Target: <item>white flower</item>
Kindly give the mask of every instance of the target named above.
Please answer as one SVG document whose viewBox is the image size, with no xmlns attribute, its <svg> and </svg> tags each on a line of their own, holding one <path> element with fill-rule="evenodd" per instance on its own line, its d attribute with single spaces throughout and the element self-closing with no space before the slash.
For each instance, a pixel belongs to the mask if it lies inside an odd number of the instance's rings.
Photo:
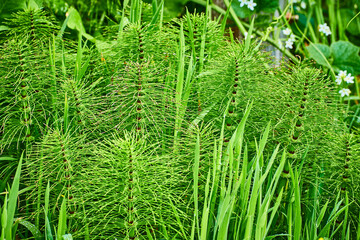
<svg viewBox="0 0 360 240">
<path fill-rule="evenodd" d="M 341 98 L 342 97 L 346 96 L 344 95 L 348 96 L 349 96 L 349 95 L 351 91 L 348 89 L 344 88 L 339 91 L 339 93 L 341 94 Z"/>
<path fill-rule="evenodd" d="M 325 32 L 325 34 L 326 36 L 331 35 L 331 31 L 329 27 L 328 27 Z"/>
<path fill-rule="evenodd" d="M 325 34 L 327 36 L 331 34 L 331 31 L 329 27 L 325 22 L 324 24 L 320 24 L 319 27 L 319 32 L 321 32 Z"/>
<path fill-rule="evenodd" d="M 348 75 L 346 70 L 342 71 L 341 69 L 336 77 L 336 80 L 335 80 L 338 85 L 340 85 L 341 84 L 343 80 L 349 84 L 350 83 L 354 83 L 353 79 L 355 78 L 353 77 L 352 77 L 350 73 Z"/>
<path fill-rule="evenodd" d="M 320 24 L 319 27 L 319 31 L 321 32 L 325 32 L 325 29 L 328 27 L 326 23 L 322 24 Z"/>
<path fill-rule="evenodd" d="M 238 0 L 240 3 L 240 7 L 242 7 L 246 5 L 252 12 L 254 9 L 255 6 L 256 8 L 257 4 L 252 1 L 254 0 Z"/>
<path fill-rule="evenodd" d="M 254 6 L 255 8 L 257 4 L 252 1 L 254 0 L 250 0 L 246 3 L 248 3 L 247 6 L 252 12 L 254 10 Z"/>
<path fill-rule="evenodd" d="M 248 32 L 244 32 L 244 38 L 246 39 L 248 35 Z M 252 38 L 255 36 L 251 35 L 251 39 Z"/>
<path fill-rule="evenodd" d="M 290 40 L 291 38 L 291 41 L 295 42 L 295 35 L 293 34 L 291 34 L 289 38 Z"/>
<path fill-rule="evenodd" d="M 335 80 L 338 85 L 340 85 L 342 81 L 342 78 L 338 76 L 336 76 L 336 80 Z"/>
<path fill-rule="evenodd" d="M 284 29 L 286 30 L 282 30 L 283 34 L 288 36 L 289 35 L 291 34 L 291 30 L 288 28 Z"/>
<path fill-rule="evenodd" d="M 306 3 L 302 1 L 300 5 L 302 7 L 300 8 L 306 9 Z"/>
<path fill-rule="evenodd" d="M 347 76 L 347 71 L 346 70 L 344 71 L 340 70 L 338 76 L 339 77 L 343 79 Z"/>
<path fill-rule="evenodd" d="M 349 84 L 352 83 L 354 83 L 354 77 L 351 76 L 351 73 L 349 73 L 344 79 L 345 82 Z"/>
<path fill-rule="evenodd" d="M 247 6 L 248 5 L 248 1 L 246 0 L 239 0 L 240 3 L 240 7 L 243 7 L 245 4 Z"/>
<path fill-rule="evenodd" d="M 293 48 L 293 43 L 295 42 L 291 41 L 293 40 L 289 38 L 285 43 L 285 47 L 291 49 Z"/>
<path fill-rule="evenodd" d="M 282 41 L 279 39 L 278 42 L 279 48 L 282 49 L 283 47 Z"/>
</svg>

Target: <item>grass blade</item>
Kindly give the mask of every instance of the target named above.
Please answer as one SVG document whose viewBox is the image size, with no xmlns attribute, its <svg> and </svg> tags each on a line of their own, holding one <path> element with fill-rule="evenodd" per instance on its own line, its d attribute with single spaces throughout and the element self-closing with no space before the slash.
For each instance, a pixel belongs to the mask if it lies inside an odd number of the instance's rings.
<svg viewBox="0 0 360 240">
<path fill-rule="evenodd" d="M 23 154 L 25 153 L 22 153 L 20 159 L 16 172 L 12 185 L 9 195 L 9 201 L 7 211 L 7 215 L 5 231 L 5 239 L 12 239 L 12 226 L 14 221 L 14 217 L 16 209 L 17 199 L 18 195 L 20 178 L 22 162 L 23 160 Z"/>
<path fill-rule="evenodd" d="M 25 227 L 26 229 L 30 231 L 34 238 L 40 240 L 42 239 L 42 236 L 40 230 L 36 228 L 36 226 L 28 221 L 25 220 L 21 218 L 17 218 L 15 222 L 17 222 L 21 225 Z"/>
<path fill-rule="evenodd" d="M 65 235 L 66 231 L 66 199 L 64 196 L 62 203 L 59 216 L 57 232 L 57 240 L 61 240 L 63 237 L 61 236 Z"/>
</svg>

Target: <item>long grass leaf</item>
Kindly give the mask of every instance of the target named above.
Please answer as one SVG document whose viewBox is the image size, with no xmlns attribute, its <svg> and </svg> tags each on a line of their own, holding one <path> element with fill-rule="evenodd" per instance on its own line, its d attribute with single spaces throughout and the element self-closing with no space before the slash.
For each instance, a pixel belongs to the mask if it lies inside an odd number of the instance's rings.
<svg viewBox="0 0 360 240">
<path fill-rule="evenodd" d="M 6 193 L 4 201 L 4 205 L 2 206 L 1 219 L 1 235 L 0 240 L 4 240 L 5 238 L 5 233 L 7 221 L 7 203 L 8 197 L 6 196 L 8 196 Z"/>
<path fill-rule="evenodd" d="M 118 36 L 120 36 L 121 35 L 126 24 L 125 20 L 127 20 L 126 16 L 125 15 L 125 10 L 129 2 L 129 0 L 124 0 L 123 5 L 121 18 L 118 31 Z"/>
<path fill-rule="evenodd" d="M 148 29 L 152 29 L 153 28 L 160 17 L 161 12 L 163 8 L 164 0 L 163 0 L 159 3 L 161 4 L 157 7 L 156 7 L 157 9 L 155 13 L 156 14 L 153 14 L 150 24 L 150 28 Z"/>
<path fill-rule="evenodd" d="M 340 209 L 339 208 L 341 204 L 341 200 L 339 203 L 337 203 L 335 207 L 332 211 L 328 220 L 327 221 L 326 225 L 323 228 L 319 234 L 319 236 L 326 236 L 328 233 L 331 225 L 342 212 L 345 211 L 348 206 L 349 205 L 346 205 Z"/>
<path fill-rule="evenodd" d="M 178 65 L 178 69 L 176 87 L 175 97 L 176 111 L 175 121 L 174 138 L 174 147 L 175 151 L 176 151 L 178 144 L 178 137 L 180 130 L 182 119 L 181 120 L 181 115 L 182 105 L 181 107 L 183 93 L 184 83 L 185 61 L 185 40 L 183 28 L 183 26 L 181 23 L 180 34 L 180 45 L 178 51 L 178 56 L 179 54 L 178 61 L 179 61 Z"/>
<path fill-rule="evenodd" d="M 21 225 L 25 227 L 28 231 L 30 231 L 34 238 L 38 240 L 40 240 L 42 239 L 42 235 L 39 229 L 33 224 L 28 221 L 25 220 L 21 218 L 19 218 L 14 221 L 17 222 Z"/>
<path fill-rule="evenodd" d="M 44 209 L 45 217 L 45 240 L 53 240 L 53 236 L 50 223 L 47 213 L 47 210 Z"/>
<path fill-rule="evenodd" d="M 209 170 L 206 183 L 205 190 L 205 196 L 203 210 L 201 222 L 201 231 L 200 238 L 201 240 L 205 240 L 207 239 L 208 227 L 209 217 L 209 213 L 210 201 L 208 200 L 209 196 L 210 179 L 211 175 L 211 171 Z"/>
<path fill-rule="evenodd" d="M 5 239 L 12 239 L 12 228 L 14 220 L 14 217 L 16 209 L 18 193 L 19 189 L 20 179 L 21 170 L 23 158 L 24 153 L 22 153 L 20 159 L 15 175 L 9 194 L 9 201 L 7 209 L 7 215 L 5 231 Z"/>
<path fill-rule="evenodd" d="M 170 198 L 169 197 L 169 201 L 173 211 L 176 218 L 176 220 L 183 236 L 185 237 L 186 235 L 185 230 L 183 224 L 182 224 L 179 216 L 178 211 L 174 205 Z"/>
<path fill-rule="evenodd" d="M 199 214 L 198 205 L 199 204 L 198 201 L 199 197 L 198 196 L 198 184 L 199 172 L 200 152 L 200 138 L 199 133 L 197 133 L 197 137 L 195 149 L 194 163 L 193 170 L 193 188 L 194 194 L 193 192 L 194 198 L 194 217 L 196 222 L 197 230 L 198 237 L 200 238 L 200 229 L 199 217 L 198 212 Z"/>
<path fill-rule="evenodd" d="M 66 197 L 64 196 L 61 206 L 59 216 L 57 232 L 57 240 L 61 240 L 63 235 L 65 235 L 66 231 L 66 217 L 67 219 L 66 213 L 67 209 L 66 208 Z"/>
<path fill-rule="evenodd" d="M 250 48 L 251 38 L 252 33 L 254 28 L 254 24 L 255 18 L 254 16 L 251 21 L 250 27 L 249 27 L 247 36 L 245 40 L 245 51 L 248 52 Z"/>
<path fill-rule="evenodd" d="M 195 46 L 195 42 L 193 30 L 193 27 L 190 14 L 188 10 L 186 10 L 186 18 L 188 26 L 188 36 L 189 34 L 188 38 L 190 39 L 190 44 L 192 51 L 192 55 L 195 61 L 196 57 L 197 53 L 196 54 Z"/>
<path fill-rule="evenodd" d="M 222 36 L 223 34 L 224 36 L 227 21 L 230 11 L 230 7 L 228 7 L 222 21 L 220 31 Z M 232 0 L 230 0 L 229 6 L 231 6 L 232 2 Z"/>
</svg>

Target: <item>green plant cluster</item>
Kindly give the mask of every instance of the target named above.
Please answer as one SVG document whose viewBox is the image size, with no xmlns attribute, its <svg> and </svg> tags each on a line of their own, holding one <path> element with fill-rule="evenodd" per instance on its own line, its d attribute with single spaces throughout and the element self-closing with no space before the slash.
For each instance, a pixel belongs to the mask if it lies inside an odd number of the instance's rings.
<svg viewBox="0 0 360 240">
<path fill-rule="evenodd" d="M 289 58 L 294 62 L 298 62 L 298 57 L 303 58 L 311 58 L 323 69 L 337 86 L 338 96 L 339 100 L 349 103 L 349 108 L 348 115 L 346 120 L 351 127 L 359 127 L 360 120 L 359 119 L 359 73 L 359 32 L 360 28 L 359 13 L 359 3 L 357 0 L 345 1 L 325 0 L 286 0 L 282 1 L 274 0 L 222 0 L 227 8 L 231 8 L 230 12 L 232 20 L 245 38 L 252 18 L 254 18 L 255 26 L 255 34 L 275 47 L 283 55 Z M 214 11 L 225 14 L 225 10 L 214 4 L 210 4 Z M 191 0 L 203 6 L 208 2 L 204 0 Z"/>
<path fill-rule="evenodd" d="M 320 239 L 359 239 L 358 179 L 359 175 L 359 136 L 344 123 L 346 107 L 337 101 L 335 88 L 321 71 L 304 62 L 298 64 L 282 63 L 280 67 L 274 67 L 270 55 L 262 50 L 261 43 L 248 38 L 243 42 L 224 36 L 227 13 L 224 20 L 211 21 L 209 4 L 205 14 L 190 14 L 169 23 L 163 23 L 164 2 L 153 1 L 151 6 L 139 0 L 124 1 L 121 17 L 115 27 L 111 26 L 100 38 L 89 35 L 82 24 L 78 11 L 73 7 L 61 26 L 33 1 L 6 21 L 5 37 L 1 39 L 0 52 L 0 113 L 1 239 L 200 239 Z M 77 41 L 65 37 L 68 27 L 78 34 Z"/>
</svg>

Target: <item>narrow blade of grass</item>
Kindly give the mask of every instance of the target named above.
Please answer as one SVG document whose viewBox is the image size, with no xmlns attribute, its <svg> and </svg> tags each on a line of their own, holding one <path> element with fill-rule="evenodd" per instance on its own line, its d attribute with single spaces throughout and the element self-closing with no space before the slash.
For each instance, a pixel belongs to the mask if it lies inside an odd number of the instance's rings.
<svg viewBox="0 0 360 240">
<path fill-rule="evenodd" d="M 63 235 L 65 235 L 66 231 L 66 217 L 67 219 L 66 212 L 66 197 L 64 196 L 61 206 L 59 216 L 57 232 L 57 240 L 61 240 Z"/>
<path fill-rule="evenodd" d="M 16 209 L 17 200 L 19 188 L 21 170 L 23 158 L 23 154 L 22 152 L 20 159 L 15 175 L 10 191 L 9 196 L 9 201 L 7 209 L 7 214 L 5 232 L 5 239 L 12 239 L 12 226 L 14 221 L 14 217 Z"/>
</svg>

